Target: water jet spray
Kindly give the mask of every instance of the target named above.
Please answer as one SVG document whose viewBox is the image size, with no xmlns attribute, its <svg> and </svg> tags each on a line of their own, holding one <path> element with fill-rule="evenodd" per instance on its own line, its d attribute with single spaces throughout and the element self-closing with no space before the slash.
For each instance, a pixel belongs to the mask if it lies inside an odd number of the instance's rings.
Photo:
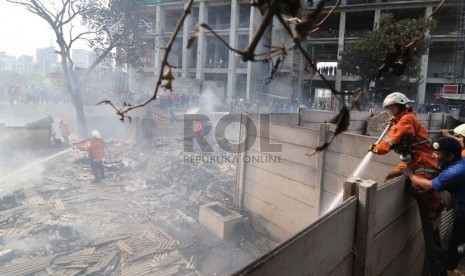
<svg viewBox="0 0 465 276">
<path fill-rule="evenodd" d="M 362 172 L 366 167 L 373 154 L 371 151 L 367 153 L 356 169 L 352 175 L 352 176 L 359 177 L 360 177 Z M 393 124 L 388 124 L 378 139 L 374 144 L 375 145 L 379 144 L 388 131 L 392 125 Z"/>
<path fill-rule="evenodd" d="M 369 151 L 365 156 L 356 169 L 352 175 L 352 176 L 356 177 L 360 177 L 362 172 L 366 167 L 368 163 L 373 155 L 373 152 Z M 327 213 L 335 208 L 340 204 L 342 203 L 343 197 L 343 189 L 341 189 L 336 196 L 327 209 L 322 213 L 323 215 Z M 378 139 L 374 144 L 375 145 L 376 145 L 381 142 L 381 141 L 388 131 L 392 125 L 392 124 L 389 123 L 384 130 Z"/>
<path fill-rule="evenodd" d="M 12 180 L 16 177 L 20 175 L 27 170 L 29 170 L 39 165 L 40 164 L 71 151 L 74 148 L 70 148 L 60 152 L 39 160 L 31 162 L 24 166 L 20 168 L 15 170 L 12 172 L 0 177 L 0 198 L 6 194 L 4 193 L 12 192 L 12 189 L 15 190 L 22 188 L 18 186 L 17 183 L 11 183 L 7 184 L 7 182 Z"/>
</svg>

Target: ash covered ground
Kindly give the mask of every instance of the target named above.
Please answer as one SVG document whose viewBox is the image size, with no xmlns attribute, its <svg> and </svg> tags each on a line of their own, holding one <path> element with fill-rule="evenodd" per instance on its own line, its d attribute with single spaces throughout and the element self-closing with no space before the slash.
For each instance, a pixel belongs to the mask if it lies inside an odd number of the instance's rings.
<svg viewBox="0 0 465 276">
<path fill-rule="evenodd" d="M 236 165 L 229 163 L 185 163 L 182 141 L 167 141 L 135 142 L 119 140 L 106 141 L 106 178 L 99 183 L 92 183 L 93 177 L 84 155 L 74 150 L 58 156 L 44 163 L 40 175 L 28 176 L 23 173 L 13 180 L 8 180 L 8 185 L 14 185 L 14 191 L 2 194 L 0 198 L 0 265 L 3 275 L 227 275 L 244 266 L 277 245 L 265 233 L 245 217 L 244 222 L 232 238 L 226 241 L 221 240 L 198 222 L 199 207 L 206 203 L 218 201 L 228 208 L 233 208 Z M 5 175 L 9 169 L 3 169 Z"/>
</svg>

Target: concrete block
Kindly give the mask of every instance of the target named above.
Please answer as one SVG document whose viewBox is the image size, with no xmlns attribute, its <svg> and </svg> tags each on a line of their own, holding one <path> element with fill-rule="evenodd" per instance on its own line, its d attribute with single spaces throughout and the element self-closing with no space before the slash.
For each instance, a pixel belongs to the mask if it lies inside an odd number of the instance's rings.
<svg viewBox="0 0 465 276">
<path fill-rule="evenodd" d="M 242 222 L 243 216 L 236 212 L 232 210 L 226 208 L 219 202 L 211 202 L 201 206 L 200 205 L 199 218 L 200 223 L 206 227 L 212 232 L 219 237 L 224 240 L 229 238 L 233 236 L 236 226 Z"/>
</svg>

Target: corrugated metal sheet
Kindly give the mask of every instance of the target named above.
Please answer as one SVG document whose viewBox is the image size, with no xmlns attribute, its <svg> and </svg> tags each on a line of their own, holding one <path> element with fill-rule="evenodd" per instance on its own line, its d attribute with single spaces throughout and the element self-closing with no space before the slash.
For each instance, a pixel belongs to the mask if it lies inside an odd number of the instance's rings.
<svg viewBox="0 0 465 276">
<path fill-rule="evenodd" d="M 440 231 L 440 235 L 441 241 L 443 248 L 447 248 L 449 238 L 450 238 L 451 233 L 453 225 L 453 221 L 455 217 L 455 209 L 452 209 L 448 211 L 444 210 L 442 213 L 441 220 L 441 224 L 439 229 Z"/>
</svg>

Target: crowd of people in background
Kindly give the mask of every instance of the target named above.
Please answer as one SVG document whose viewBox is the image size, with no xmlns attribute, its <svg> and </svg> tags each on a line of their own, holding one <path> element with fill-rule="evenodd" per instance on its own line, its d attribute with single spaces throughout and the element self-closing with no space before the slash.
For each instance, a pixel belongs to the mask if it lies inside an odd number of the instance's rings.
<svg viewBox="0 0 465 276">
<path fill-rule="evenodd" d="M 297 113 L 300 106 L 314 110 L 337 111 L 337 103 L 329 98 L 319 98 L 315 99 L 309 98 L 289 100 L 289 99 L 270 97 L 264 95 L 248 99 L 240 96 L 221 98 L 217 98 L 214 104 L 214 109 L 218 111 L 228 112 L 258 111 L 262 112 L 285 113 Z M 18 85 L 0 86 L 0 104 L 15 105 L 15 104 L 30 105 L 72 105 L 71 96 L 64 91 L 56 88 L 48 88 L 35 86 L 22 87 Z M 83 105 L 95 105 L 103 100 L 109 100 L 116 105 L 120 106 L 127 102 L 132 104 L 141 102 L 151 97 L 151 92 L 145 91 L 135 91 L 127 90 L 115 92 L 107 91 L 100 93 L 90 89 L 86 89 L 81 92 Z M 157 95 L 157 100 L 148 106 L 155 107 L 173 109 L 193 108 L 201 106 L 203 96 L 197 92 L 188 94 L 162 91 Z M 440 112 L 449 112 L 455 110 L 456 106 L 428 104 L 423 104 L 415 106 L 417 113 Z M 370 102 L 362 103 L 363 111 L 369 111 L 373 113 L 380 111 L 380 103 Z M 335 67 L 328 66 L 320 68 L 323 74 L 334 74 Z"/>
<path fill-rule="evenodd" d="M 57 89 L 51 89 L 43 87 L 33 87 L 35 86 L 22 87 L 18 85 L 12 85 L 8 86 L 0 86 L 0 104 L 23 104 L 46 105 L 66 105 L 71 103 L 69 96 L 65 93 Z"/>
<path fill-rule="evenodd" d="M 336 75 L 337 67 L 338 66 L 325 66 L 318 68 L 320 72 L 322 75 L 331 76 Z"/>
</svg>

